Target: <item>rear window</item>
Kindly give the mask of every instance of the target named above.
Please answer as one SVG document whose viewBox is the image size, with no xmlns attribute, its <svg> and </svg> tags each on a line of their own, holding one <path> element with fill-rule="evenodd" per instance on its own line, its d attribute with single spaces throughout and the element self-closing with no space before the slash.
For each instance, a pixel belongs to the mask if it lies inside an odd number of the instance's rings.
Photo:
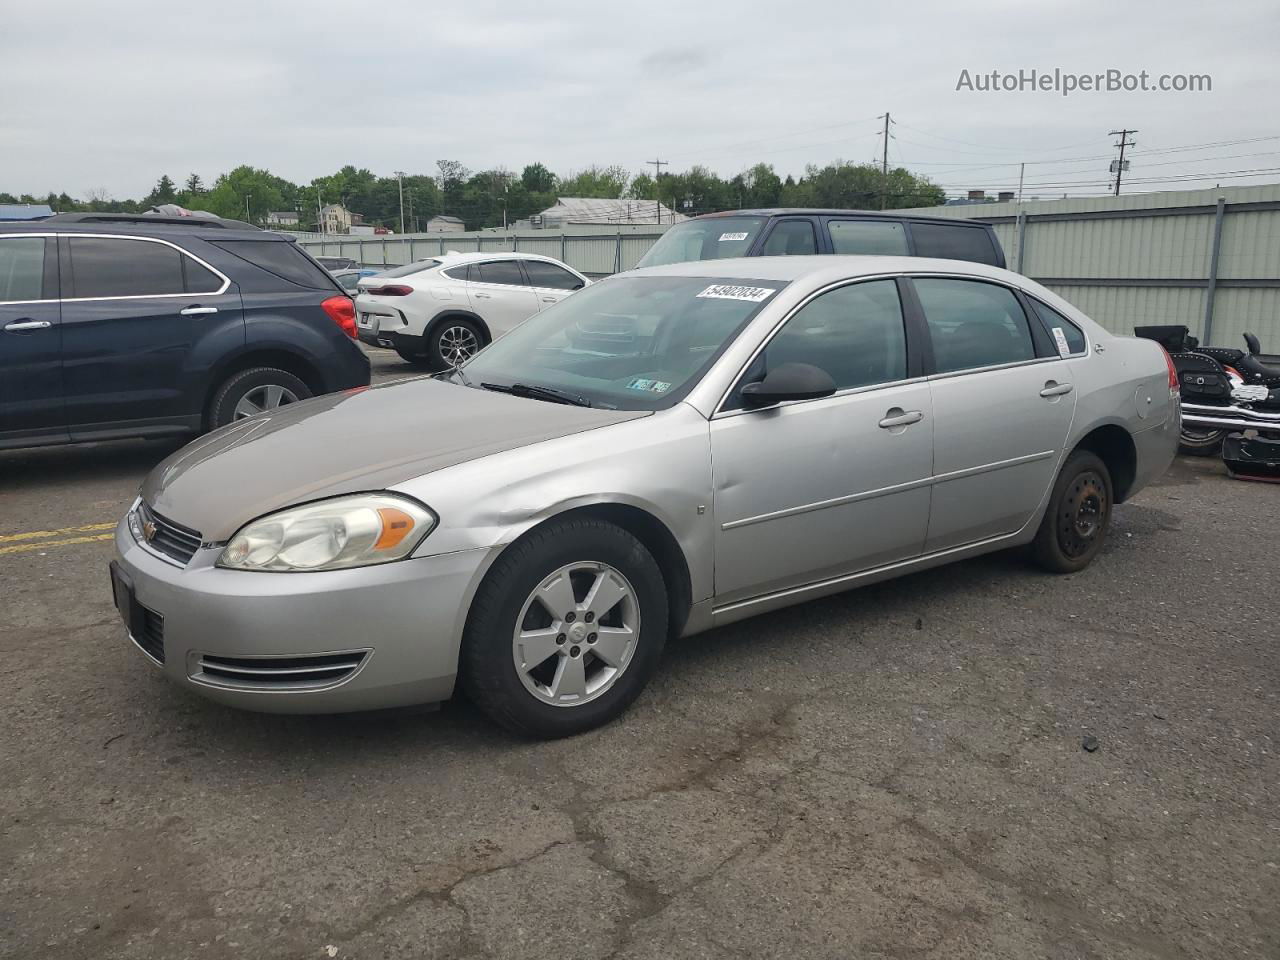
<svg viewBox="0 0 1280 960">
<path fill-rule="evenodd" d="M 222 249 L 279 277 L 304 287 L 331 291 L 334 287 L 333 278 L 289 241 L 247 240 L 208 240 Z"/>
<path fill-rule="evenodd" d="M 379 272 L 376 276 L 388 278 L 393 278 L 409 276 L 439 266 L 442 261 L 430 259 L 403 265 Z"/>
<path fill-rule="evenodd" d="M 917 256 L 959 260 L 995 265 L 1000 264 L 989 233 L 985 228 L 955 225 L 913 222 L 910 228 Z"/>
<path fill-rule="evenodd" d="M 713 217 L 705 220 L 692 220 L 671 227 L 638 262 L 638 268 L 684 262 L 710 260 L 745 256 L 767 219 L 763 217 Z"/>
<path fill-rule="evenodd" d="M 832 219 L 828 224 L 834 254 L 855 255 L 907 255 L 909 251 L 903 224 L 899 222 L 878 220 L 838 220 Z"/>
</svg>

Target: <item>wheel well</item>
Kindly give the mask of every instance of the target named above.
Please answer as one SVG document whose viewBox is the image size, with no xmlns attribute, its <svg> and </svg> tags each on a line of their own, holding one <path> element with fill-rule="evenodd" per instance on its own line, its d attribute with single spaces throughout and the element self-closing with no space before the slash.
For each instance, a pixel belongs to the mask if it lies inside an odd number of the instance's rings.
<svg viewBox="0 0 1280 960">
<path fill-rule="evenodd" d="M 260 350 L 236 356 L 218 367 L 209 382 L 202 407 L 203 415 L 207 422 L 214 395 L 226 380 L 238 372 L 256 367 L 270 367 L 283 370 L 299 378 L 317 396 L 327 391 L 318 370 L 302 357 L 284 350 Z"/>
<path fill-rule="evenodd" d="M 1115 425 L 1105 425 L 1095 429 L 1080 440 L 1075 449 L 1090 451 L 1103 460 L 1111 476 L 1115 503 L 1123 502 L 1128 496 L 1136 475 L 1137 458 L 1135 444 L 1130 434 L 1122 427 Z"/>
<path fill-rule="evenodd" d="M 490 330 L 484 320 L 477 315 L 467 312 L 454 310 L 439 314 L 433 318 L 424 330 L 423 335 L 424 341 L 428 339 L 439 326 L 451 319 L 461 319 L 469 321 L 479 327 L 484 341 L 483 346 L 491 343 L 493 338 Z"/>
<path fill-rule="evenodd" d="M 687 562 L 677 540 L 664 523 L 643 509 L 626 504 L 612 503 L 600 503 L 576 508 L 554 515 L 531 529 L 529 533 L 548 523 L 574 517 L 589 517 L 611 523 L 626 530 L 642 542 L 656 560 L 664 580 L 669 600 L 670 618 L 670 636 L 679 636 L 688 618 L 692 603 L 691 578 Z"/>
</svg>

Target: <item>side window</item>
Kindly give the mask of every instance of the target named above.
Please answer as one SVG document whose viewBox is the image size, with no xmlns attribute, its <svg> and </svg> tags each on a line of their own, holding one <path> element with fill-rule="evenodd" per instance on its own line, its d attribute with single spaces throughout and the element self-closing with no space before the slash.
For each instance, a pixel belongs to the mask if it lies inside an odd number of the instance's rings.
<svg viewBox="0 0 1280 960">
<path fill-rule="evenodd" d="M 944 373 L 1035 359 L 1035 350 L 1026 316 L 1013 292 L 999 285 L 977 281 L 939 278 L 918 278 L 913 281 L 922 305 L 932 342 L 937 372 Z"/>
<path fill-rule="evenodd" d="M 485 283 L 518 286 L 526 285 L 518 263 L 512 260 L 499 260 L 472 265 L 470 279 Z"/>
<path fill-rule="evenodd" d="M 1034 309 L 1047 329 L 1054 343 L 1054 348 L 1059 349 L 1055 331 L 1061 331 L 1067 345 L 1069 356 L 1087 353 L 1087 342 L 1084 334 L 1075 324 L 1060 313 L 1034 298 L 1028 297 Z"/>
<path fill-rule="evenodd" d="M 987 230 L 981 227 L 916 222 L 912 222 L 911 229 L 917 256 L 961 260 L 998 266 L 998 261 L 991 237 Z"/>
<path fill-rule="evenodd" d="M 182 256 L 181 260 L 185 277 L 185 293 L 214 293 L 221 289 L 223 283 L 222 279 L 189 256 Z"/>
<path fill-rule="evenodd" d="M 178 250 L 166 244 L 132 239 L 73 237 L 68 240 L 73 284 L 71 295 L 76 298 L 99 298 L 177 294 L 185 292 L 182 257 Z"/>
<path fill-rule="evenodd" d="M 806 363 L 823 369 L 833 378 L 838 390 L 903 380 L 907 373 L 906 340 L 902 309 L 894 280 L 874 280 L 841 287 L 819 296 L 800 309 L 773 338 L 752 365 L 743 382 L 761 379 L 768 371 L 786 363 Z"/>
<path fill-rule="evenodd" d="M 524 265 L 532 286 L 546 288 L 564 290 L 574 290 L 579 289 L 584 285 L 582 280 L 562 268 L 548 262 L 535 260 L 524 260 Z"/>
<path fill-rule="evenodd" d="M 811 221 L 802 219 L 779 220 L 770 233 L 760 255 L 765 256 L 790 255 L 809 255 L 817 253 L 816 237 Z"/>
<path fill-rule="evenodd" d="M 828 225 L 834 253 L 858 255 L 907 255 L 909 251 L 903 224 L 890 221 L 860 220 L 829 220 Z"/>
<path fill-rule="evenodd" d="M 46 240 L 41 237 L 0 237 L 0 302 L 35 300 L 42 299 L 43 276 Z"/>
</svg>

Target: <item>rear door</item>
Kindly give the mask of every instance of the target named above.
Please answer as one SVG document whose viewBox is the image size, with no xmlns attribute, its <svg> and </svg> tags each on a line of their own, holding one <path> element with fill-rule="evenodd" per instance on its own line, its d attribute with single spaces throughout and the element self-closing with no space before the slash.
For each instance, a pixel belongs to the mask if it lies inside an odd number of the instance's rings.
<svg viewBox="0 0 1280 960">
<path fill-rule="evenodd" d="M 52 237 L 21 235 L 0 236 L 0 445 L 19 445 L 32 441 L 68 439 L 62 391 L 60 306 L 58 301 L 57 244 Z"/>
<path fill-rule="evenodd" d="M 518 261 L 513 259 L 496 259 L 470 264 L 468 268 L 468 293 L 472 308 L 485 322 L 495 339 L 538 312 L 539 300 L 525 278 Z"/>
<path fill-rule="evenodd" d="M 1074 414 L 1075 396 L 1071 365 L 1048 347 L 1048 337 L 1038 322 L 1032 323 L 1013 289 L 994 282 L 948 277 L 916 277 L 911 283 L 921 306 L 933 353 L 930 383 L 934 416 L 934 484 L 926 552 L 933 552 L 1016 532 L 1030 520 L 1053 481 Z"/>
<path fill-rule="evenodd" d="M 520 260 L 529 283 L 537 298 L 539 310 L 545 309 L 586 285 L 585 280 L 559 265 L 539 260 Z"/>
<path fill-rule="evenodd" d="M 205 372 L 189 370 L 187 362 L 193 345 L 209 330 L 229 323 L 244 324 L 239 292 L 226 276 L 164 239 L 102 235 L 79 235 L 60 238 L 60 259 L 62 279 L 63 370 L 68 424 L 72 439 L 198 428 L 201 410 L 192 408 L 190 379 Z"/>
<path fill-rule="evenodd" d="M 904 256 L 909 254 L 909 246 L 905 226 L 901 221 L 870 218 L 844 217 L 827 217 L 825 222 L 830 244 L 830 252 L 839 255 L 893 255 Z"/>
</svg>

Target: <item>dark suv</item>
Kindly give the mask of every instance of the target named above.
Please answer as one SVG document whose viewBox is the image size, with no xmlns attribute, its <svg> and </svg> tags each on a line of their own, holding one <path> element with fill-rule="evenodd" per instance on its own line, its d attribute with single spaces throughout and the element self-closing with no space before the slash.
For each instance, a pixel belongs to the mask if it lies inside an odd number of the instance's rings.
<svg viewBox="0 0 1280 960">
<path fill-rule="evenodd" d="M 353 303 L 327 272 L 289 238 L 229 221 L 100 214 L 66 214 L 39 221 L 0 226 L 0 448 L 112 438 L 198 433 L 282 404 L 370 383 L 370 363 L 357 345 Z"/>
<path fill-rule="evenodd" d="M 638 263 L 638 268 L 681 262 L 755 256 L 835 254 L 919 256 L 977 262 L 1004 268 L 1007 261 L 991 225 L 974 221 L 879 212 L 799 209 L 758 209 L 707 214 L 671 226 Z"/>
</svg>

